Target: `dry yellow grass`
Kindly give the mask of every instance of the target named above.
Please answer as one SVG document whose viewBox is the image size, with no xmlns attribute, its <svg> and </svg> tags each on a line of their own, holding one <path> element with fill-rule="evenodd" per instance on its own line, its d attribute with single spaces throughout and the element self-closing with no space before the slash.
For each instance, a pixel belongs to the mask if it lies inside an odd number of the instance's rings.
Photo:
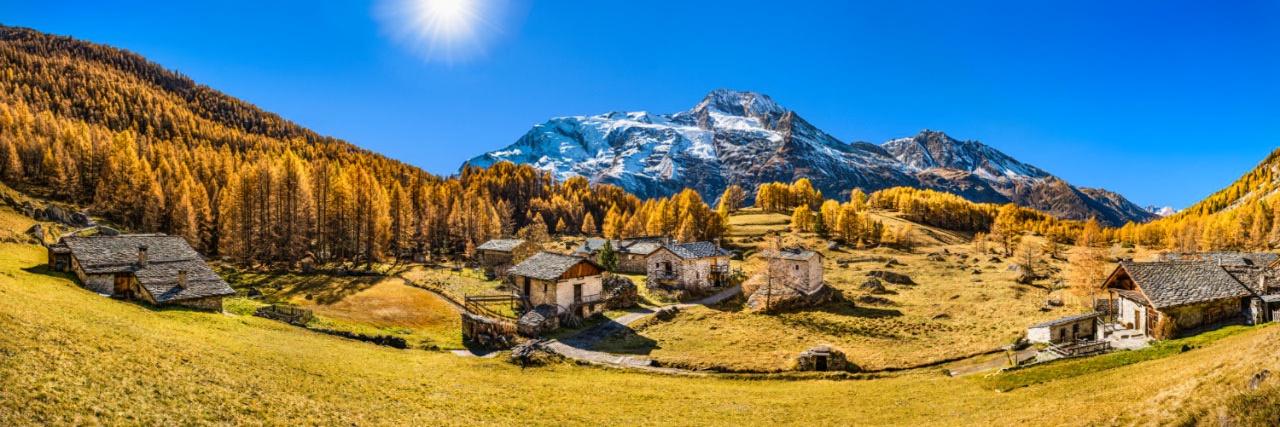
<svg viewBox="0 0 1280 427">
<path fill-rule="evenodd" d="M 0 244 L 0 345 L 0 422 L 6 425 L 648 425 L 1004 425 L 1027 424 L 1062 425 L 1212 423 L 1240 416 L 1241 403 L 1277 394 L 1274 378 L 1256 392 L 1247 392 L 1248 378 L 1262 368 L 1277 369 L 1280 340 L 1276 328 L 1245 332 L 1188 352 L 1118 368 L 1057 379 L 1004 393 L 993 393 L 980 378 L 950 378 L 927 369 L 849 381 L 818 379 L 786 381 L 672 377 L 566 365 L 524 370 L 493 359 L 463 358 L 440 352 L 394 350 L 315 333 L 263 319 L 183 310 L 161 310 L 103 298 L 79 288 L 64 276 L 47 274 L 40 266 L 45 252 L 33 245 Z"/>
<path fill-rule="evenodd" d="M 781 223 L 787 216 L 746 210 L 731 218 L 736 242 L 747 241 L 753 246 L 768 231 L 780 233 L 786 246 L 800 246 L 819 250 L 825 256 L 825 280 L 853 303 L 841 302 L 808 309 L 767 315 L 744 312 L 740 301 L 709 308 L 692 308 L 669 322 L 654 322 L 634 327 L 636 333 L 607 340 L 596 348 L 609 351 L 645 354 L 670 365 L 731 370 L 764 371 L 786 370 L 797 353 L 818 344 L 831 344 L 845 351 L 853 363 L 870 370 L 898 369 L 966 357 L 997 349 L 1014 341 L 1031 324 L 1080 312 L 1091 301 L 1062 290 L 1049 294 L 1048 283 L 1067 277 L 1068 263 L 1046 259 L 1044 266 L 1061 270 L 1053 277 L 1028 286 L 1014 282 L 1016 274 L 1007 270 L 1014 260 L 975 252 L 969 243 L 971 236 L 914 224 L 913 236 L 923 245 L 910 253 L 887 248 L 827 250 L 825 242 L 812 235 L 789 233 Z M 868 303 L 857 300 L 870 293 L 859 287 L 874 269 L 909 275 L 917 285 L 896 285 L 881 281 L 891 293 L 875 296 L 889 303 Z M 889 214 L 872 214 L 890 226 L 903 226 L 906 222 Z M 1042 311 L 1047 299 L 1062 299 L 1067 305 Z M 947 251 L 943 261 L 929 261 L 928 253 Z M 892 258 L 903 264 L 887 267 L 884 260 Z M 839 260 L 849 261 L 846 268 L 839 265 Z"/>
</svg>

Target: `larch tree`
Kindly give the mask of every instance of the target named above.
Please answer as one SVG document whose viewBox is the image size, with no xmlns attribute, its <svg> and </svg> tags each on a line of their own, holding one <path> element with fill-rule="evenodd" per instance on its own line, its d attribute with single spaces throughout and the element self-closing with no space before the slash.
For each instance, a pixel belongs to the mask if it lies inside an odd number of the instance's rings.
<svg viewBox="0 0 1280 427">
<path fill-rule="evenodd" d="M 799 207 L 795 208 L 791 218 L 790 227 L 793 232 L 807 232 L 812 231 L 813 215 L 808 206 L 809 205 L 800 205 Z"/>
<path fill-rule="evenodd" d="M 581 230 L 580 230 L 584 235 L 589 236 L 595 235 L 597 232 L 597 227 L 595 219 L 593 215 L 589 211 L 584 215 L 583 224 Z"/>
</svg>

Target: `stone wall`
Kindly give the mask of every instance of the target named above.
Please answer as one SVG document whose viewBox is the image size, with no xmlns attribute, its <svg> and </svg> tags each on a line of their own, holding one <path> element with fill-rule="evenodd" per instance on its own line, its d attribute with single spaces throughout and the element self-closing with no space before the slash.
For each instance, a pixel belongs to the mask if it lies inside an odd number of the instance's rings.
<svg viewBox="0 0 1280 427">
<path fill-rule="evenodd" d="M 509 348 L 520 340 L 517 331 L 516 325 L 509 321 L 481 316 L 465 312 L 461 314 L 462 326 L 462 336 L 466 341 L 490 348 Z"/>
<path fill-rule="evenodd" d="M 618 262 L 617 271 L 621 273 L 630 274 L 646 274 L 646 257 L 638 254 L 632 254 L 618 253 Z"/>
<path fill-rule="evenodd" d="M 1184 306 L 1167 308 L 1163 312 L 1175 321 L 1176 329 L 1181 332 L 1202 327 L 1242 320 L 1241 300 L 1237 297 Z"/>
<path fill-rule="evenodd" d="M 205 310 L 219 312 L 223 311 L 223 297 L 219 296 L 214 297 L 209 297 L 194 299 L 177 301 L 172 303 L 174 305 L 201 310 Z"/>
</svg>

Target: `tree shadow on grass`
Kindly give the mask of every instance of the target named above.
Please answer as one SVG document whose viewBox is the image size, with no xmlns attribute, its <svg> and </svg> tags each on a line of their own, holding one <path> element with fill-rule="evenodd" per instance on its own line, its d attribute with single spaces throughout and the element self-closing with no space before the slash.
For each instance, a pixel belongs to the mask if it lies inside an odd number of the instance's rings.
<svg viewBox="0 0 1280 427">
<path fill-rule="evenodd" d="M 617 354 L 647 356 L 655 349 L 661 349 L 656 340 L 641 335 L 632 328 L 624 326 L 598 342 L 591 346 L 591 350 Z"/>
<path fill-rule="evenodd" d="M 842 300 L 829 302 L 812 308 L 806 311 L 820 312 L 843 316 L 873 319 L 896 317 L 900 317 L 904 315 L 900 310 L 888 308 L 872 306 L 865 304 L 856 304 L 852 301 Z"/>
<path fill-rule="evenodd" d="M 241 285 L 262 288 L 271 288 L 276 290 L 275 297 L 282 300 L 288 300 L 299 296 L 320 305 L 330 305 L 341 301 L 347 297 L 365 291 L 388 277 L 381 276 L 335 276 L 327 274 L 294 275 L 280 274 L 268 274 L 250 281 L 241 281 Z M 291 276 L 294 280 L 288 283 L 280 284 L 275 282 Z"/>
</svg>

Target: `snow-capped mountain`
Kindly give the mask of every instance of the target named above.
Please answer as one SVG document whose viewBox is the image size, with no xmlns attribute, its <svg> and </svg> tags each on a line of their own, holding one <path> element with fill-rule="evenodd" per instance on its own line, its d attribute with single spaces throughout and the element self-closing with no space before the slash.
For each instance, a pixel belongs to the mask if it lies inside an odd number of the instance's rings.
<svg viewBox="0 0 1280 427">
<path fill-rule="evenodd" d="M 1160 207 L 1153 205 L 1148 205 L 1146 210 L 1160 217 L 1165 217 L 1173 215 L 1177 213 L 1178 211 L 1170 206 Z"/>
<path fill-rule="evenodd" d="M 1155 216 L 1113 193 L 1073 187 L 1044 171 L 1021 162 L 977 141 L 958 141 L 940 132 L 924 131 L 913 137 L 893 140 L 881 145 L 862 142 L 846 143 L 826 133 L 763 94 L 716 89 L 689 111 L 660 115 L 643 112 L 613 112 L 601 115 L 561 117 L 536 126 L 510 146 L 469 160 L 470 165 L 486 167 L 500 161 L 529 164 L 563 178 L 583 175 L 593 182 L 617 185 L 642 197 L 667 196 L 688 187 L 713 200 L 729 185 L 739 185 L 751 192 L 761 183 L 788 182 L 807 176 L 826 196 L 844 199 L 856 187 L 868 192 L 896 186 L 910 186 L 950 191 L 978 202 L 1016 203 L 1066 218 L 1083 219 L 1094 216 L 1109 224 L 1149 220 Z"/>
</svg>

